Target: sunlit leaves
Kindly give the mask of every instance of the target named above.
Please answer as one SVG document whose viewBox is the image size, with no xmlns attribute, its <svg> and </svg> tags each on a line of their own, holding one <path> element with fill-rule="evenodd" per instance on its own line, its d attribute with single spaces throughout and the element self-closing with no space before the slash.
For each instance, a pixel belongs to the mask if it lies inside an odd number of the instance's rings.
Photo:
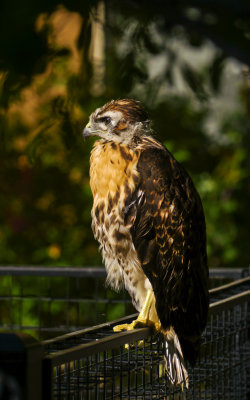
<svg viewBox="0 0 250 400">
<path fill-rule="evenodd" d="M 202 13 L 202 5 L 192 8 L 181 2 L 162 7 L 160 3 L 145 2 L 142 8 L 132 0 L 128 8 L 127 2 L 109 3 L 105 15 L 105 76 L 99 96 L 93 91 L 94 69 L 90 55 L 93 37 L 92 21 L 96 18 L 95 2 L 61 2 L 64 6 L 38 2 L 23 14 L 24 20 L 19 19 L 17 25 L 6 26 L 7 18 L 2 27 L 9 44 L 0 55 L 6 58 L 1 76 L 0 121 L 1 154 L 0 229 L 0 263 L 83 265 L 87 263 L 96 264 L 102 262 L 90 229 L 90 212 L 92 200 L 88 176 L 90 152 L 93 140 L 83 142 L 81 133 L 90 113 L 111 98 L 134 97 L 144 102 L 154 123 L 153 128 L 157 137 L 163 141 L 179 162 L 183 163 L 194 180 L 202 198 L 206 215 L 210 266 L 244 265 L 249 257 L 246 251 L 248 244 L 250 190 L 249 185 L 249 124 L 244 113 L 249 111 L 249 82 L 247 76 L 234 87 L 230 111 L 225 107 L 228 100 L 222 92 L 223 85 L 231 85 L 231 81 L 226 81 L 228 54 L 244 56 L 248 27 L 244 17 L 237 16 L 241 5 L 237 3 L 235 24 L 230 23 L 234 17 L 231 2 L 224 19 L 219 2 L 212 11 L 207 9 Z M 220 44 L 221 49 L 216 49 L 208 39 Z M 221 110 L 216 109 L 216 102 L 221 96 Z M 30 38 L 23 47 L 19 45 L 25 37 Z M 19 31 L 25 22 L 29 21 L 24 31 Z M 208 128 L 208 119 L 213 128 L 212 135 Z M 22 47 L 25 55 L 19 58 Z M 216 112 L 222 114 L 216 120 Z M 8 5 L 6 12 L 12 13 Z M 240 34 L 244 36 L 241 43 Z"/>
</svg>

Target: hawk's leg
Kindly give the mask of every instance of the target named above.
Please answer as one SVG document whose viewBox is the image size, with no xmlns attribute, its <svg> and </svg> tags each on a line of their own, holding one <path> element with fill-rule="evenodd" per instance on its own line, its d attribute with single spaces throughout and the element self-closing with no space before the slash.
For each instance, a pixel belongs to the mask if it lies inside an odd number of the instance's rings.
<svg viewBox="0 0 250 400">
<path fill-rule="evenodd" d="M 159 331 L 161 325 L 156 312 L 155 307 L 155 301 L 154 294 L 152 289 L 149 289 L 147 292 L 146 298 L 141 311 L 140 312 L 136 320 L 131 322 L 130 324 L 124 324 L 113 327 L 113 330 L 116 332 L 124 330 L 128 331 L 133 329 L 147 326 L 152 328 L 156 331 Z"/>
</svg>

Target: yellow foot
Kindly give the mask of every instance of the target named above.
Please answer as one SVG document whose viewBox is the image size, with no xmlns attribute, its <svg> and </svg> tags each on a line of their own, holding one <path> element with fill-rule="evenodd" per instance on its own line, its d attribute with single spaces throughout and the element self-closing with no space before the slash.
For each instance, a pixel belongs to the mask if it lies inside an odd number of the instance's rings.
<svg viewBox="0 0 250 400">
<path fill-rule="evenodd" d="M 145 320 L 141 318 L 138 317 L 137 319 L 133 321 L 129 324 L 124 324 L 118 325 L 113 327 L 113 331 L 116 332 L 125 331 L 129 331 L 138 328 L 149 327 L 155 332 L 159 332 L 161 327 L 161 326 L 160 322 L 154 322 L 150 320 Z M 141 341 L 138 341 L 137 345 L 139 348 L 143 347 L 144 340 L 139 340 Z M 133 347 L 135 346 L 131 343 L 129 344 L 125 344 L 125 349 L 128 350 L 131 346 Z"/>
<path fill-rule="evenodd" d="M 129 331 L 134 329 L 135 325 L 135 322 L 137 321 L 132 321 L 130 324 L 126 323 L 128 324 L 124 324 L 118 325 L 113 327 L 113 331 L 115 332 L 119 332 L 124 330 L 125 331 Z"/>
<path fill-rule="evenodd" d="M 119 332 L 125 330 L 125 331 L 129 331 L 138 328 L 149 327 L 153 329 L 156 333 L 157 332 L 159 331 L 161 326 L 159 322 L 155 322 L 148 320 L 144 320 L 137 318 L 138 319 L 133 321 L 129 324 L 123 324 L 113 327 L 113 331 L 115 332 Z"/>
</svg>

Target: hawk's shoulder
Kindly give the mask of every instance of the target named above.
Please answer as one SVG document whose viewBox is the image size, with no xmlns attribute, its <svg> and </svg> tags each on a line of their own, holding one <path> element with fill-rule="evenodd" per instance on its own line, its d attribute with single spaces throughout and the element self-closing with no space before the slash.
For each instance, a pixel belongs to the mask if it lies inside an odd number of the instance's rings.
<svg viewBox="0 0 250 400">
<path fill-rule="evenodd" d="M 167 192 L 169 198 L 183 199 L 183 201 L 199 197 L 197 194 L 192 181 L 189 175 L 173 156 L 162 144 L 152 138 L 149 143 L 147 140 L 146 144 L 141 153 L 138 161 L 137 168 L 141 178 L 142 185 L 145 191 L 148 192 L 156 191 L 158 193 L 162 193 Z"/>
</svg>

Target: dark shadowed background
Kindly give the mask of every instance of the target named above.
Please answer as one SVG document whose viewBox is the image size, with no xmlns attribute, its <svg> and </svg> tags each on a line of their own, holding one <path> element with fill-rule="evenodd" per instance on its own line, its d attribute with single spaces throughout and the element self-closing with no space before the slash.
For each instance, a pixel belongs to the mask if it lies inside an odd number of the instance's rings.
<svg viewBox="0 0 250 400">
<path fill-rule="evenodd" d="M 202 198 L 207 224 L 209 267 L 245 267 L 249 265 L 250 176 L 250 77 L 247 65 L 250 61 L 250 3 L 246 1 L 188 1 L 144 1 L 53 1 L 6 1 L 1 2 L 0 18 L 0 265 L 97 265 L 101 263 L 98 247 L 92 236 L 90 214 L 92 198 L 89 186 L 89 156 L 93 140 L 83 141 L 81 133 L 92 110 L 113 98 L 133 97 L 142 101 L 150 114 L 156 134 L 190 173 Z"/>
</svg>

